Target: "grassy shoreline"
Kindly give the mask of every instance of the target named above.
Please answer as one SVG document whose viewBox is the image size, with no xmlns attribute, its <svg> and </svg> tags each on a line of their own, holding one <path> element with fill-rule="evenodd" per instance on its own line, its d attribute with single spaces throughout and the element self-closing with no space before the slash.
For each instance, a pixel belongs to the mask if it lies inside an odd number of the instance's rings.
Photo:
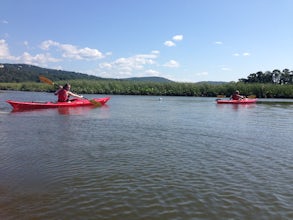
<svg viewBox="0 0 293 220">
<path fill-rule="evenodd" d="M 250 95 L 256 95 L 257 98 L 293 98 L 293 85 L 266 84 L 256 83 L 248 83 L 234 82 L 222 84 L 192 83 L 180 83 L 174 82 L 166 83 L 152 82 L 120 81 L 112 80 L 114 81 L 96 80 L 73 80 L 68 82 L 72 85 L 72 91 L 81 94 L 92 94 L 125 95 L 143 95 L 166 96 L 184 96 L 207 97 L 215 97 L 218 95 L 222 95 L 228 97 L 237 89 L 243 95 L 249 96 Z M 57 88 L 46 84 L 34 82 L 10 83 L 0 82 L 0 90 L 28 91 L 41 92 L 54 92 Z M 63 85 L 65 81 L 54 82 L 58 85 Z"/>
</svg>

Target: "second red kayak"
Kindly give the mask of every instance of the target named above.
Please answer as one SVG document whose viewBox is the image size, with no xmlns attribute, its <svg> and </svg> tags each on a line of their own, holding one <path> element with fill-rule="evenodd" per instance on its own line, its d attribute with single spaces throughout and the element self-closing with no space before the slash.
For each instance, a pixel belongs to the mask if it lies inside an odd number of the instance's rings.
<svg viewBox="0 0 293 220">
<path fill-rule="evenodd" d="M 14 110 L 23 110 L 42 109 L 53 108 L 66 107 L 70 107 L 89 106 L 101 106 L 105 104 L 110 98 L 111 97 L 106 97 L 102 98 L 95 98 L 90 100 L 86 99 L 74 99 L 69 102 L 26 102 L 9 100 L 5 101 L 7 102 L 12 106 Z"/>
<path fill-rule="evenodd" d="M 216 100 L 218 104 L 252 104 L 257 102 L 257 99 L 251 99 L 245 98 L 247 99 L 236 100 L 218 99 Z"/>
</svg>

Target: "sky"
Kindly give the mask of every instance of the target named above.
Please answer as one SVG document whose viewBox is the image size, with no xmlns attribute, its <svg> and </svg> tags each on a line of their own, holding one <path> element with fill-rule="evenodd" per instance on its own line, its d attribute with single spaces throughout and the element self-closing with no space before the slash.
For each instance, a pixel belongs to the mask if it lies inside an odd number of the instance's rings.
<svg viewBox="0 0 293 220">
<path fill-rule="evenodd" d="M 293 70 L 293 1 L 289 0 L 0 0 L 0 63 L 24 63 L 47 68 L 78 72 L 106 78 L 121 78 L 155 76 L 161 77 L 180 82 L 223 81 L 237 81 L 241 78 L 245 78 L 252 73 L 286 69 Z"/>
</svg>

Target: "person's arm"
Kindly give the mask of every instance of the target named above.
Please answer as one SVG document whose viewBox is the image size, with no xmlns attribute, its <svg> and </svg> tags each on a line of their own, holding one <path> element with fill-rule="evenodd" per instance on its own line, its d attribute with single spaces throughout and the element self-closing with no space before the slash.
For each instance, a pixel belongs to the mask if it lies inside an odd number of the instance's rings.
<svg viewBox="0 0 293 220">
<path fill-rule="evenodd" d="M 64 87 L 60 86 L 59 85 L 59 89 L 57 91 L 56 90 L 54 94 L 57 95 L 58 95 L 58 94 L 62 89 Z"/>
<path fill-rule="evenodd" d="M 247 97 L 240 95 L 238 95 L 238 99 L 241 100 L 241 99 L 245 99 Z"/>
<path fill-rule="evenodd" d="M 81 95 L 76 94 L 69 91 L 68 94 L 68 95 L 78 98 L 83 98 L 83 96 Z"/>
</svg>

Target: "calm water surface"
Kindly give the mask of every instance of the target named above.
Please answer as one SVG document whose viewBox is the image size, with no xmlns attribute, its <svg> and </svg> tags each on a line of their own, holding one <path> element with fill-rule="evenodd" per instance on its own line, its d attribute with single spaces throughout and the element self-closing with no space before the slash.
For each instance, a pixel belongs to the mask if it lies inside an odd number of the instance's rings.
<svg viewBox="0 0 293 220">
<path fill-rule="evenodd" d="M 217 105 L 214 98 L 176 97 L 160 97 L 124 96 L 112 96 L 107 106 L 96 108 L 57 109 L 23 112 L 11 112 L 11 107 L 4 101 L 7 99 L 43 101 L 56 99 L 52 94 L 40 93 L 1 91 L 0 99 L 0 219 L 161 219 L 293 219 L 293 144 L 293 104 L 261 103 L 250 105 Z M 88 98 L 95 97 L 89 94 Z"/>
</svg>

